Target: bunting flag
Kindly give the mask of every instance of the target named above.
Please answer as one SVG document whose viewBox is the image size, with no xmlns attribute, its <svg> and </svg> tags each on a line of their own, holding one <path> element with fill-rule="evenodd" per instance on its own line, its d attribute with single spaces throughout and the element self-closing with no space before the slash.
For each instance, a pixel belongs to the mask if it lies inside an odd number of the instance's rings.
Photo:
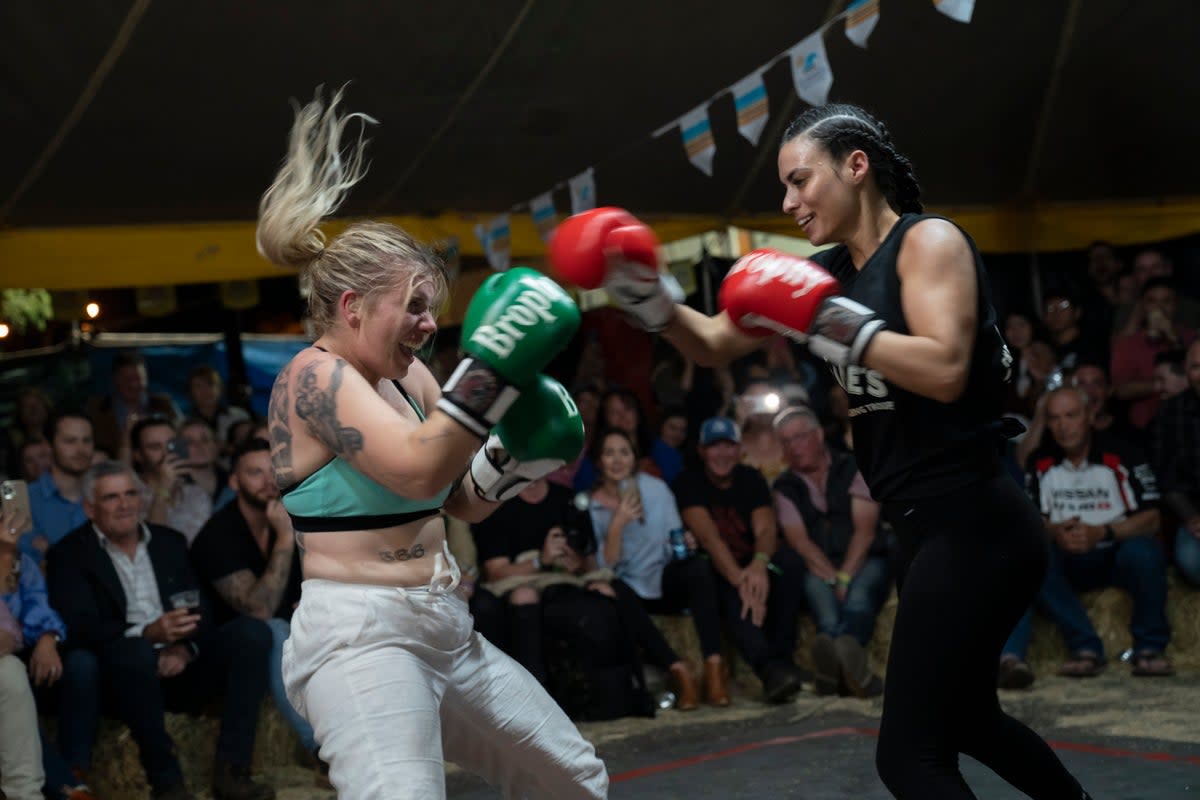
<svg viewBox="0 0 1200 800">
<path fill-rule="evenodd" d="M 970 23 L 973 14 L 974 4 L 974 0 L 934 0 L 934 4 L 938 11 L 955 20 L 962 23 Z"/>
<path fill-rule="evenodd" d="M 443 261 L 446 270 L 448 283 L 452 285 L 457 279 L 461 271 L 461 251 L 460 242 L 457 236 L 451 235 L 437 243 L 436 248 Z"/>
<path fill-rule="evenodd" d="M 716 147 L 708 117 L 707 104 L 702 104 L 680 117 L 679 124 L 684 148 L 690 162 L 711 178 Z"/>
<path fill-rule="evenodd" d="M 868 39 L 877 24 L 879 17 L 879 0 L 852 0 L 846 10 L 845 15 L 845 34 L 847 38 L 860 48 L 866 48 Z"/>
<path fill-rule="evenodd" d="M 768 100 L 761 69 L 736 82 L 730 89 L 735 105 L 739 133 L 753 145 L 757 145 L 759 139 L 769 117 Z"/>
<path fill-rule="evenodd" d="M 510 214 L 503 214 L 491 219 L 486 226 L 478 225 L 475 228 L 476 235 L 483 246 L 488 263 L 494 271 L 503 272 L 509 269 L 511 257 Z"/>
<path fill-rule="evenodd" d="M 794 85 L 800 98 L 811 105 L 816 106 L 825 105 L 833 79 L 824 44 L 822 31 L 818 29 L 788 51 L 792 67 Z"/>
<path fill-rule="evenodd" d="M 590 167 L 568 180 L 572 207 L 572 214 L 578 214 L 596 207 L 596 198 L 594 169 Z"/>
<path fill-rule="evenodd" d="M 530 201 L 531 217 L 543 241 L 546 242 L 557 224 L 557 215 L 553 200 L 552 192 L 548 191 L 537 196 Z"/>
</svg>

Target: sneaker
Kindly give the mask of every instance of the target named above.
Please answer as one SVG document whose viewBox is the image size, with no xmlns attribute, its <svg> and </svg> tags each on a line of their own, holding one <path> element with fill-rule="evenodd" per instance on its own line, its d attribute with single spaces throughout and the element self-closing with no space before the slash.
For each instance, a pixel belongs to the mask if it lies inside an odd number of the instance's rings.
<svg viewBox="0 0 1200 800">
<path fill-rule="evenodd" d="M 763 685 L 764 699 L 767 703 L 778 704 L 791 700 L 802 688 L 800 677 L 791 665 L 781 662 L 773 662 L 766 667 L 762 681 Z"/>
<path fill-rule="evenodd" d="M 1034 681 L 1035 677 L 1033 671 L 1025 662 L 1014 656 L 1006 656 L 1000 661 L 997 684 L 998 688 L 1009 690 L 1021 690 L 1028 689 Z"/>
</svg>

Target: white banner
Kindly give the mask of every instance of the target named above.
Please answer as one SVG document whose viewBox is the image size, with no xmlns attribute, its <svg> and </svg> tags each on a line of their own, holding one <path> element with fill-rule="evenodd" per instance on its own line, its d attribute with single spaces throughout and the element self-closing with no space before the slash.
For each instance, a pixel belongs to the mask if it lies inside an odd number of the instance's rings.
<svg viewBox="0 0 1200 800">
<path fill-rule="evenodd" d="M 596 197 L 594 169 L 591 167 L 568 180 L 572 206 L 572 215 L 596 208 Z"/>
<path fill-rule="evenodd" d="M 868 39 L 877 24 L 879 17 L 879 0 L 852 0 L 845 12 L 845 33 L 848 39 L 861 48 L 866 48 Z"/>
<path fill-rule="evenodd" d="M 827 102 L 829 91 L 833 82 L 833 77 L 826 53 L 821 29 L 807 37 L 788 51 L 791 62 L 794 83 L 798 96 L 810 105 L 817 106 L 823 105 Z"/>
<path fill-rule="evenodd" d="M 680 117 L 679 124 L 683 145 L 689 159 L 694 165 L 708 176 L 712 175 L 716 146 L 711 130 L 706 103 L 699 106 Z"/>
<path fill-rule="evenodd" d="M 974 4 L 974 0 L 934 0 L 934 4 L 938 11 L 955 20 L 962 23 L 970 23 L 973 14 Z"/>
<path fill-rule="evenodd" d="M 768 98 L 760 69 L 737 82 L 730 89 L 735 105 L 739 133 L 752 144 L 756 146 L 769 117 Z"/>
<path fill-rule="evenodd" d="M 543 241 L 547 241 L 557 224 L 557 215 L 553 200 L 552 192 L 546 192 L 533 198 L 530 202 L 531 217 Z"/>
<path fill-rule="evenodd" d="M 503 214 L 489 220 L 486 226 L 480 225 L 475 225 L 475 233 L 482 245 L 488 262 L 492 269 L 499 272 L 507 271 L 510 267 L 511 253 L 510 214 Z"/>
</svg>

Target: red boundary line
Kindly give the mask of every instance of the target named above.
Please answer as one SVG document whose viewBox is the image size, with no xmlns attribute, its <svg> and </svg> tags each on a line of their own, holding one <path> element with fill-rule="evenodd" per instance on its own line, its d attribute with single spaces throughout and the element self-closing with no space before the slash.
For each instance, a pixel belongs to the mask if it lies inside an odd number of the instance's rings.
<svg viewBox="0 0 1200 800">
<path fill-rule="evenodd" d="M 618 783 L 721 759 L 764 748 L 838 736 L 860 735 L 878 736 L 878 728 L 844 726 L 791 736 L 778 737 L 757 742 L 753 742 L 721 750 L 630 770 L 610 776 L 610 784 Z M 1113 758 L 1138 759 L 1153 762 L 1181 762 L 1200 766 L 1200 756 L 1182 756 L 1166 753 L 1129 750 L 1075 742 L 1049 741 L 1050 746 L 1056 750 L 1074 751 Z"/>
</svg>

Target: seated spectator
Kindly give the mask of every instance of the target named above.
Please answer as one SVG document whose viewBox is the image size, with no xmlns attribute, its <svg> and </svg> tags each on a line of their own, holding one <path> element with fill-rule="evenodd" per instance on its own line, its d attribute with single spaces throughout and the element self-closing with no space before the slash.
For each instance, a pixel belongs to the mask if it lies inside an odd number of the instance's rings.
<svg viewBox="0 0 1200 800">
<path fill-rule="evenodd" d="M 112 392 L 107 395 L 91 398 L 86 409 L 87 416 L 93 421 L 95 444 L 110 453 L 123 455 L 129 451 L 130 443 L 127 435 L 138 419 L 153 415 L 163 416 L 172 424 L 176 424 L 181 418 L 178 408 L 168 394 L 148 392 L 149 381 L 144 358 L 139 352 L 118 352 L 112 363 Z"/>
<path fill-rule="evenodd" d="M 58 609 L 72 634 L 68 646 L 92 652 L 99 663 L 102 700 L 129 727 L 155 798 L 191 799 L 164 723 L 167 708 L 197 711 L 199 703 L 223 693 L 223 707 L 213 775 L 212 795 L 219 800 L 273 799 L 274 790 L 249 778 L 259 708 L 267 689 L 271 632 L 264 622 L 243 616 L 216 627 L 206 597 L 190 565 L 185 537 L 161 525 L 143 523 L 143 489 L 135 472 L 120 462 L 107 462 L 91 467 L 83 482 L 84 506 L 89 522 L 66 536 L 47 553 L 51 604 Z"/>
<path fill-rule="evenodd" d="M 0 465 L 0 471 L 6 470 L 11 474 L 20 474 L 22 465 L 20 454 L 23 447 L 30 444 L 45 441 L 45 426 L 53 411 L 53 405 L 48 395 L 38 387 L 26 387 L 17 393 L 14 405 L 14 417 L 12 425 L 0 434 L 0 453 L 4 453 L 4 460 Z"/>
<path fill-rule="evenodd" d="M 701 425 L 698 447 L 700 467 L 685 468 L 672 486 L 685 527 L 692 532 L 710 559 L 715 573 L 719 607 L 741 653 L 763 683 L 765 700 L 782 703 L 796 694 L 807 676 L 793 661 L 803 589 L 804 561 L 788 545 L 778 546 L 776 521 L 769 487 L 759 471 L 740 463 L 740 430 L 730 418 L 714 416 Z"/>
<path fill-rule="evenodd" d="M 236 496 L 229 482 L 230 473 L 218 464 L 219 451 L 213 431 L 209 424 L 202 419 L 192 418 L 184 422 L 179 428 L 180 438 L 187 443 L 187 456 L 184 466 L 191 481 L 199 485 L 210 497 L 214 511 L 221 509 Z"/>
<path fill-rule="evenodd" d="M 632 390 L 622 387 L 611 387 L 600 398 L 598 428 L 619 428 L 630 433 L 640 453 L 650 453 L 652 440 L 649 424 L 638 396 Z M 589 455 L 594 449 L 594 441 L 580 462 L 574 481 L 574 488 L 578 491 L 588 491 L 598 478 L 598 467 Z M 661 478 L 660 469 L 650 455 L 644 455 L 640 458 L 639 471 Z"/>
<path fill-rule="evenodd" d="M 1124 269 L 1121 261 L 1117 256 L 1114 246 L 1109 242 L 1097 240 L 1091 243 L 1087 250 L 1087 271 L 1093 292 L 1100 297 L 1110 306 L 1114 307 L 1118 304 L 1117 279 Z"/>
<path fill-rule="evenodd" d="M 1055 361 L 1064 372 L 1073 370 L 1081 363 L 1107 362 L 1108 358 L 1106 340 L 1102 342 L 1093 341 L 1084 336 L 1082 326 L 1083 308 L 1079 299 L 1071 292 L 1063 288 L 1046 291 L 1043 312 L 1043 322 L 1050 335 L 1050 343 L 1055 352 Z"/>
<path fill-rule="evenodd" d="M 882 694 L 882 680 L 871 672 L 865 649 L 872 636 L 879 612 L 888 595 L 889 583 L 886 542 L 879 529 L 880 507 L 871 497 L 852 455 L 827 448 L 817 415 L 804 407 L 790 407 L 779 414 L 774 423 L 790 466 L 772 486 L 776 514 L 786 542 L 803 558 L 807 567 L 803 588 L 819 632 L 810 650 L 816 670 L 817 694 L 837 694 L 843 685 L 860 698 Z"/>
<path fill-rule="evenodd" d="M 682 449 L 687 437 L 688 425 L 686 413 L 682 406 L 668 406 L 663 409 L 660 420 L 658 436 L 652 442 L 651 457 L 660 470 L 663 480 L 669 484 L 683 468 L 683 454 Z"/>
<path fill-rule="evenodd" d="M 1131 424 L 1140 429 L 1145 428 L 1157 410 L 1161 398 L 1154 392 L 1153 376 L 1154 360 L 1157 353 L 1189 346 L 1195 337 L 1195 331 L 1191 328 L 1172 323 L 1178 303 L 1178 295 L 1172 283 L 1167 278 L 1152 278 L 1144 284 L 1140 301 L 1141 323 L 1140 329 L 1115 339 L 1113 346 L 1111 373 L 1117 398 L 1130 404 L 1129 416 Z"/>
<path fill-rule="evenodd" d="M 1178 395 L 1164 402 L 1151 427 L 1150 446 L 1152 463 L 1159 478 L 1165 504 L 1179 521 L 1179 527 L 1175 534 L 1175 563 L 1182 576 L 1193 584 L 1200 585 L 1200 339 L 1187 348 L 1185 364 L 1188 387 Z"/>
<path fill-rule="evenodd" d="M 47 549 L 86 520 L 82 505 L 81 485 L 83 476 L 92 463 L 93 452 L 92 425 L 89 419 L 79 413 L 65 412 L 58 415 L 47 423 L 47 437 L 51 444 L 51 465 L 49 470 L 29 486 L 32 529 L 21 538 L 21 551 L 40 564 Z"/>
<path fill-rule="evenodd" d="M 662 640 L 643 608 L 620 602 L 611 570 L 598 570 L 591 527 L 576 507 L 573 491 L 540 479 L 532 482 L 485 520 L 472 526 L 483 578 L 483 591 L 500 602 L 499 645 L 548 688 L 569 713 L 593 716 L 597 711 L 571 708 L 571 699 L 549 679 L 555 665 L 547 659 L 543 647 L 544 637 L 578 646 L 584 643 L 577 633 L 586 629 L 589 639 L 617 644 L 626 651 L 608 654 L 578 653 L 591 693 L 606 695 L 604 701 L 617 707 L 608 717 L 647 713 L 650 704 L 643 688 L 636 701 L 628 693 L 637 658 L 633 648 L 647 628 Z M 681 689 L 694 698 L 694 686 Z"/>
<path fill-rule="evenodd" d="M 1035 379 L 1030 369 L 1030 347 L 1037 341 L 1043 341 L 1045 337 L 1039 331 L 1041 323 L 1034 315 L 1023 311 L 1013 311 L 1006 314 L 1004 326 L 1004 337 L 1014 359 L 1012 380 L 1005 410 L 1028 418 L 1032 416 L 1036 399 L 1039 395 L 1044 376 L 1040 379 Z"/>
<path fill-rule="evenodd" d="M 52 708 L 59 710 L 59 743 L 70 759 L 70 766 L 56 746 L 48 740 L 38 723 L 22 732 L 28 738 L 35 730 L 39 735 L 38 749 L 41 761 L 38 772 L 44 775 L 48 797 L 69 797 L 79 800 L 92 796 L 79 776 L 87 767 L 99 713 L 94 701 L 98 687 L 96 663 L 85 656 L 61 658 L 58 649 L 67 634 L 62 618 L 49 606 L 45 580 L 36 562 L 16 550 L 15 531 L 30 524 L 16 518 L 14 506 L 8 506 L 0 515 L 0 574 L 4 579 L 0 586 L 0 609 L 18 625 L 18 636 L 12 652 L 21 662 L 26 692 L 31 692 L 36 705 L 46 712 Z M 5 766 L 0 761 L 0 775 Z"/>
<path fill-rule="evenodd" d="M 191 406 L 191 415 L 207 423 L 213 432 L 216 442 L 225 443 L 231 426 L 238 422 L 250 419 L 250 415 L 245 409 L 227 404 L 222 394 L 223 382 L 217 370 L 208 365 L 198 365 L 190 371 L 187 380 L 187 393 Z"/>
<path fill-rule="evenodd" d="M 825 440 L 831 447 L 847 452 L 853 452 L 853 434 L 849 419 L 849 411 L 848 396 L 844 389 L 835 380 L 830 387 L 828 393 L 828 405 L 829 413 L 823 424 Z"/>
<path fill-rule="evenodd" d="M 589 516 L 596 539 L 598 564 L 610 567 L 620 580 L 614 583 L 620 601 L 631 602 L 651 613 L 677 613 L 690 609 L 704 659 L 704 690 L 707 703 L 722 706 L 729 703 L 720 639 L 720 621 L 715 583 L 710 563 L 689 554 L 673 552 L 671 537 L 685 535 L 674 496 L 664 481 L 639 471 L 636 444 L 626 430 L 608 428 L 594 445 L 593 455 L 600 467 L 600 476 L 590 497 Z M 690 670 L 652 626 L 640 638 L 654 664 L 670 672 L 677 682 L 680 708 L 694 707 L 697 694 L 691 683 Z M 644 615 L 630 613 L 640 624 Z"/>
<path fill-rule="evenodd" d="M 1122 298 L 1114 314 L 1113 327 L 1114 338 L 1131 335 L 1145 329 L 1145 308 L 1134 299 L 1140 297 L 1146 284 L 1152 280 L 1173 280 L 1175 271 L 1173 261 L 1159 250 L 1151 248 L 1139 252 L 1134 258 L 1133 267 L 1129 274 L 1133 290 L 1132 298 Z M 1185 294 L 1179 296 L 1169 320 L 1176 325 L 1193 330 L 1200 328 L 1200 303 Z"/>
<path fill-rule="evenodd" d="M 1084 362 L 1079 365 L 1074 372 L 1065 377 L 1065 382 L 1081 390 L 1087 395 L 1092 430 L 1109 438 L 1128 443 L 1136 443 L 1142 439 L 1142 433 L 1132 426 L 1127 416 L 1119 413 L 1113 407 L 1113 388 L 1108 376 L 1107 367 L 1098 363 Z M 1015 457 L 1022 475 L 1028 466 L 1029 456 L 1036 450 L 1053 447 L 1053 439 L 1049 436 L 1046 426 L 1045 394 L 1039 396 L 1034 415 L 1024 436 L 1015 446 Z"/>
<path fill-rule="evenodd" d="M 17 467 L 13 472 L 28 483 L 34 483 L 46 472 L 50 469 L 52 457 L 51 446 L 47 440 L 43 439 L 35 441 L 27 441 L 17 448 L 16 457 Z"/>
<path fill-rule="evenodd" d="M 787 468 L 782 448 L 772 426 L 772 420 L 787 403 L 783 399 L 780 389 L 766 381 L 755 380 L 747 383 L 735 404 L 735 420 L 742 434 L 741 449 L 741 462 L 759 471 L 769 483 Z"/>
<path fill-rule="evenodd" d="M 1188 388 L 1188 380 L 1185 366 L 1186 356 L 1186 349 L 1176 349 L 1157 353 L 1154 359 L 1153 379 L 1154 391 L 1163 402 L 1180 394 Z"/>
<path fill-rule="evenodd" d="M 575 478 L 585 459 L 593 435 L 598 424 L 598 415 L 601 392 L 596 384 L 584 383 L 574 388 L 571 393 L 578 409 L 584 426 L 585 439 L 583 448 L 575 461 L 563 466 L 546 476 L 550 482 L 569 488 L 575 487 Z"/>
<path fill-rule="evenodd" d="M 146 516 L 147 522 L 168 527 L 183 534 L 190 544 L 212 513 L 213 504 L 209 493 L 192 479 L 187 463 L 176 454 L 176 431 L 174 425 L 164 417 L 155 416 L 137 420 L 131 432 L 132 463 L 148 493 Z"/>
<path fill-rule="evenodd" d="M 16 654 L 23 649 L 23 640 L 20 627 L 5 604 L 0 602 L 0 796 L 12 800 L 43 800 L 42 787 L 46 783 L 39 736 L 30 735 L 39 725 L 36 705 L 25 666 Z M 11 548 L 6 552 L 0 552 L 0 576 L 7 575 L 12 568 L 17 553 Z"/>
<path fill-rule="evenodd" d="M 271 630 L 273 641 L 268 664 L 271 693 L 276 706 L 295 732 L 306 752 L 316 759 L 317 747 L 311 726 L 297 713 L 286 697 L 281 670 L 283 644 L 290 634 L 292 611 L 300 599 L 302 574 L 291 519 L 282 505 L 271 465 L 269 443 L 262 439 L 252 439 L 242 444 L 233 456 L 233 471 L 228 481 L 237 498 L 213 514 L 192 543 L 191 558 L 200 581 L 215 591 L 213 621 L 219 626 L 242 615 L 265 621 Z"/>
<path fill-rule="evenodd" d="M 1070 677 L 1096 676 L 1106 666 L 1103 645 L 1076 593 L 1114 585 L 1126 589 L 1133 597 L 1131 629 L 1134 644 L 1133 675 L 1162 676 L 1174 674 L 1165 654 L 1170 634 L 1166 616 L 1167 585 L 1163 552 L 1155 537 L 1159 526 L 1158 491 L 1153 471 L 1135 448 L 1091 431 L 1088 395 L 1073 386 L 1051 391 L 1046 403 L 1048 426 L 1057 449 L 1036 454 L 1028 478 L 1031 496 L 1039 504 L 1052 545 L 1049 570 L 1034 604 L 1059 627 L 1071 656 L 1058 673 Z M 1001 688 L 1024 688 L 1034 677 L 1024 661 L 1031 632 L 1031 615 L 1026 613 L 1004 647 L 999 676 Z"/>
</svg>

